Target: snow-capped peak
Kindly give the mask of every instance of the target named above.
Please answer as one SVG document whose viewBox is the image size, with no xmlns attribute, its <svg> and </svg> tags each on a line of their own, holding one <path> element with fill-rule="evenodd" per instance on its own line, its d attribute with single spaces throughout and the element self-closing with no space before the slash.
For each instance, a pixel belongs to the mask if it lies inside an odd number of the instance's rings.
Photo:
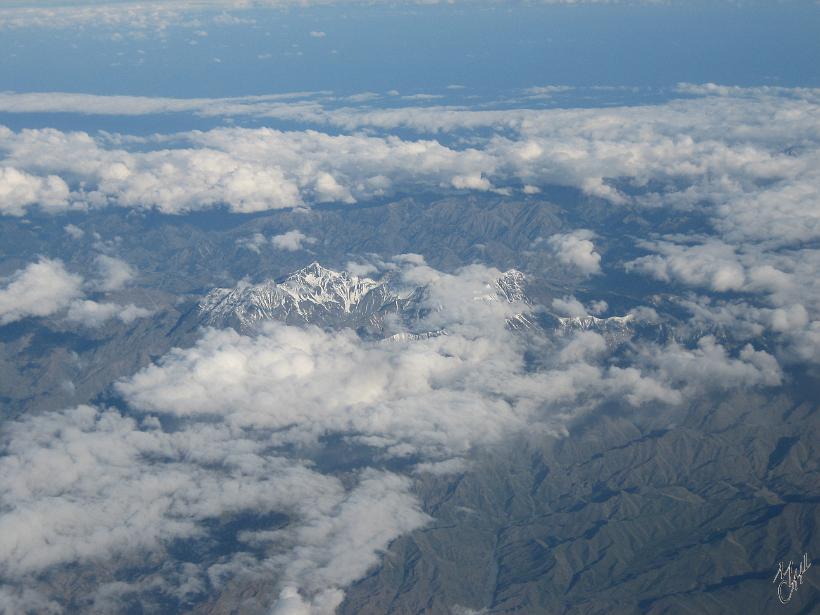
<svg viewBox="0 0 820 615">
<path fill-rule="evenodd" d="M 317 261 L 290 275 L 278 285 L 281 290 L 288 294 L 297 302 L 307 301 L 319 305 L 337 304 L 344 313 L 349 313 L 362 299 L 367 293 L 381 285 L 381 284 L 369 278 L 352 275 L 345 271 L 339 272 L 323 267 Z"/>
<path fill-rule="evenodd" d="M 590 329 L 612 327 L 624 327 L 635 318 L 631 313 L 623 316 L 614 316 L 605 318 L 601 318 L 590 315 L 570 317 L 557 317 L 561 327 L 584 329 Z"/>
<path fill-rule="evenodd" d="M 289 275 L 279 282 L 269 279 L 255 285 L 241 284 L 232 289 L 218 288 L 211 291 L 199 304 L 200 321 L 211 326 L 234 326 L 247 331 L 254 330 L 260 321 L 279 320 L 291 323 L 310 323 L 328 325 L 357 325 L 371 316 L 390 300 L 396 300 L 384 284 L 371 279 L 333 270 L 315 262 Z"/>
<path fill-rule="evenodd" d="M 246 332 L 253 332 L 262 321 L 277 320 L 292 324 L 314 324 L 331 327 L 348 326 L 378 337 L 384 330 L 385 319 L 392 313 L 407 323 L 418 322 L 429 309 L 425 304 L 425 287 L 418 287 L 408 294 L 391 289 L 389 280 L 379 281 L 324 267 L 316 261 L 278 281 L 269 279 L 257 284 L 241 283 L 234 288 L 217 288 L 208 293 L 198 305 L 198 321 L 204 325 L 220 327 L 230 326 Z M 486 300 L 528 303 L 523 286 L 524 274 L 514 269 L 505 272 L 499 279 L 488 282 Z M 531 324 L 524 315 L 518 315 L 509 323 L 516 328 Z"/>
<path fill-rule="evenodd" d="M 524 287 L 526 278 L 524 273 L 516 269 L 510 269 L 502 274 L 494 283 L 495 290 L 500 297 L 511 303 L 516 302 L 529 302 Z"/>
</svg>

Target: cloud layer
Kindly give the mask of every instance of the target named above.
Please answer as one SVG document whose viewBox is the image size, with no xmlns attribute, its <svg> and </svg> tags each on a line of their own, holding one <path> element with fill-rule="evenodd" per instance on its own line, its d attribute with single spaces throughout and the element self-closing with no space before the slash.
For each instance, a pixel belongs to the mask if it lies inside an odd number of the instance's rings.
<svg viewBox="0 0 820 615">
<path fill-rule="evenodd" d="M 322 202 L 355 202 L 401 189 L 429 187 L 474 190 L 535 191 L 539 186 L 568 185 L 621 206 L 670 207 L 682 210 L 705 209 L 720 232 L 735 241 L 752 240 L 784 245 L 816 239 L 820 225 L 813 202 L 818 190 L 818 97 L 814 91 L 741 90 L 738 94 L 686 98 L 659 105 L 600 109 L 522 109 L 479 111 L 455 107 L 418 107 L 383 109 L 337 108 L 260 100 L 226 106 L 227 101 L 175 101 L 135 99 L 137 113 L 169 109 L 210 108 L 214 114 L 246 113 L 354 130 L 364 128 L 388 131 L 409 128 L 424 133 L 469 131 L 490 128 L 492 137 L 477 140 L 480 147 L 460 149 L 432 140 L 407 141 L 393 136 L 331 135 L 314 131 L 226 129 L 166 136 L 141 143 L 127 137 L 111 140 L 80 133 L 49 131 L 4 132 L 1 190 L 12 195 L 4 209 L 15 216 L 40 199 L 46 208 L 113 205 L 156 208 L 172 213 L 225 204 L 234 211 L 254 211 Z M 20 108 L 37 108 L 32 96 L 51 106 L 62 104 L 55 95 L 23 95 Z M 130 105 L 96 96 L 97 105 L 121 112 Z M 82 154 L 77 161 L 63 155 L 68 149 Z M 6 95 L 6 106 L 13 106 L 17 95 Z M 78 101 L 76 108 L 95 108 L 87 101 Z"/>
<path fill-rule="evenodd" d="M 121 409 L 85 406 L 25 418 L 3 426 L 0 463 L 0 575 L 5 583 L 0 600 L 49 603 L 38 581 L 50 570 L 65 563 L 164 561 L 171 569 L 148 570 L 136 580 L 106 585 L 88 599 L 105 612 L 122 594 L 148 588 L 194 600 L 208 583 L 217 592 L 236 583 L 265 578 L 271 590 L 258 606 L 280 613 L 330 614 L 344 597 L 343 588 L 365 574 L 393 539 L 430 521 L 413 494 L 413 472 L 459 472 L 475 447 L 493 446 L 518 433 L 564 434 L 568 421 L 606 401 L 637 406 L 687 403 L 703 393 L 740 387 L 777 386 L 783 377 L 774 357 L 750 345 L 735 353 L 708 337 L 692 350 L 676 345 L 639 347 L 627 363 L 613 355 L 602 335 L 589 331 L 553 339 L 520 335 L 506 326 L 507 318 L 532 307 L 497 300 L 490 284 L 501 272 L 475 264 L 450 275 L 432 269 L 411 254 L 393 261 L 394 275 L 409 288 L 427 284 L 429 314 L 420 325 L 448 333 L 403 343 L 365 342 L 349 330 L 329 331 L 270 323 L 255 336 L 245 336 L 230 330 L 208 330 L 192 348 L 173 350 L 155 364 L 117 383 L 125 404 Z M 226 557 L 205 557 L 196 564 L 173 563 L 173 546 L 184 540 L 215 541 L 214 522 L 250 513 L 275 520 L 239 531 Z M 329 439 L 368 453 L 361 468 L 350 471 L 321 470 L 310 460 L 319 456 Z M 404 460 L 407 471 L 384 470 L 387 460 Z M 537 350 L 540 366 L 534 369 L 524 357 Z M 59 265 L 44 263 L 50 270 L 64 272 Z"/>
<path fill-rule="evenodd" d="M 501 273 L 478 264 L 449 274 L 431 269 L 419 255 L 405 255 L 386 265 L 406 288 L 428 287 L 422 328 L 447 334 L 394 343 L 365 342 L 352 332 L 269 324 L 253 337 L 226 330 L 207 330 L 191 348 L 177 349 L 116 386 L 123 407 L 81 407 L 24 419 L 4 426 L 0 464 L 0 576 L 0 605 L 35 604 L 44 612 L 54 606 L 39 582 L 55 565 L 170 560 L 174 545 L 186 540 L 217 541 L 213 525 L 255 511 L 268 521 L 236 534 L 226 556 L 210 557 L 195 565 L 149 570 L 131 583 L 105 585 L 91 599 L 103 613 L 125 592 L 154 590 L 191 598 L 253 579 L 267 579 L 270 591 L 257 606 L 279 613 L 330 613 L 342 601 L 344 588 L 366 573 L 393 539 L 429 522 L 413 492 L 415 472 L 463 471 L 472 451 L 523 433 L 564 434 L 573 418 L 608 403 L 664 408 L 733 389 L 779 386 L 784 380 L 783 363 L 820 361 L 819 211 L 820 115 L 815 91 L 757 91 L 686 85 L 680 99 L 659 105 L 594 109 L 476 111 L 452 107 L 332 108 L 273 100 L 189 101 L 134 99 L 119 101 L 137 112 L 247 113 L 343 128 L 351 134 L 298 130 L 228 128 L 146 137 L 47 130 L 0 131 L 0 205 L 5 215 L 22 216 L 35 207 L 52 213 L 114 206 L 178 214 L 219 206 L 240 213 L 332 203 L 350 204 L 407 190 L 486 191 L 526 200 L 555 184 L 571 186 L 604 209 L 653 215 L 698 214 L 704 222 L 698 233 L 638 237 L 628 262 L 610 262 L 605 238 L 585 228 L 553 234 L 543 242 L 559 264 L 588 277 L 618 267 L 673 293 L 629 314 L 640 322 L 655 322 L 664 300 L 691 315 L 691 331 L 720 329 L 726 336 L 705 335 L 692 344 L 636 342 L 615 352 L 605 336 L 591 330 L 544 338 L 513 333 L 506 321 L 536 307 L 498 301 L 489 283 Z M 43 258 L 14 272 L 0 284 L 0 325 L 28 317 L 57 316 L 87 325 L 142 316 L 139 308 L 90 299 L 87 294 L 112 292 L 133 280 L 136 271 L 111 255 L 98 255 L 92 280 L 72 273 L 58 260 Z M 295 229 L 270 238 L 260 233 L 238 242 L 244 248 L 295 251 L 311 247 L 312 238 Z M 316 462 L 329 442 L 365 453 L 361 468 L 335 471 Z M 606 302 L 555 296 L 549 307 L 562 315 L 583 318 L 608 311 Z M 424 134 L 416 140 L 389 133 L 407 128 Z M 79 227 L 65 227 L 71 237 L 82 237 Z"/>
<path fill-rule="evenodd" d="M 336 203 L 350 204 L 404 192 L 480 191 L 517 198 L 536 198 L 552 185 L 570 186 L 610 209 L 659 217 L 698 215 L 708 224 L 699 235 L 636 237 L 636 246 L 645 253 L 629 262 L 608 264 L 667 284 L 725 295 L 707 305 L 703 296 L 686 304 L 741 336 L 751 327 L 780 337 L 781 352 L 794 358 L 817 355 L 796 340 L 814 340 L 820 292 L 813 267 L 818 261 L 820 173 L 820 97 L 814 88 L 750 88 L 681 84 L 676 99 L 662 104 L 588 109 L 474 109 L 450 106 L 371 108 L 370 97 L 351 105 L 326 94 L 195 100 L 3 94 L 0 109 L 87 109 L 102 113 L 154 113 L 175 110 L 217 115 L 248 115 L 352 131 L 338 135 L 319 131 L 225 128 L 143 138 L 51 130 L 0 131 L 0 211 L 19 217 L 36 207 L 51 212 L 107 207 L 150 208 L 173 214 L 221 206 L 238 213 Z M 582 229 L 551 236 L 546 243 L 559 263 L 586 276 L 599 273 L 602 259 L 591 231 Z M 252 237 L 239 243 L 249 249 L 304 250 L 312 240 L 292 232 L 279 238 Z M 399 130 L 420 132 L 423 138 L 411 139 L 391 134 Z M 786 313 L 806 313 L 806 319 L 784 318 Z"/>
<path fill-rule="evenodd" d="M 80 298 L 83 294 L 82 287 L 83 281 L 80 276 L 69 273 L 59 260 L 41 259 L 12 274 L 0 289 L 0 324 L 7 324 L 29 316 L 46 316 L 68 307 L 73 300 Z"/>
<path fill-rule="evenodd" d="M 595 251 L 595 247 L 592 241 L 594 233 L 584 229 L 562 234 L 555 234 L 547 240 L 554 251 L 559 261 L 576 269 L 586 275 L 590 275 L 600 273 L 601 255 Z"/>
<path fill-rule="evenodd" d="M 115 317 L 126 323 L 149 315 L 152 311 L 131 304 L 125 305 L 109 302 L 98 302 L 86 298 L 86 290 L 110 291 L 122 288 L 134 275 L 134 271 L 125 261 L 102 254 L 97 256 L 96 262 L 99 269 L 99 277 L 87 282 L 82 276 L 69 272 L 61 260 L 42 258 L 18 270 L 6 279 L 0 279 L 0 326 L 31 317 L 62 316 L 67 320 L 91 327 L 99 326 Z"/>
</svg>

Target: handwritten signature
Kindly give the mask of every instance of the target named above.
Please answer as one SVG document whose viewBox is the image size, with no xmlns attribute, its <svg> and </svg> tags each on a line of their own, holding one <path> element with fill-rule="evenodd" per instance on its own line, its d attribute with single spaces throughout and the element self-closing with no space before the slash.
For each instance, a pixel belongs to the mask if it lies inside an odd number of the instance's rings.
<svg viewBox="0 0 820 615">
<path fill-rule="evenodd" d="M 803 582 L 805 573 L 812 565 L 806 552 L 797 566 L 791 560 L 786 567 L 783 562 L 780 562 L 773 583 L 778 583 L 777 588 L 777 595 L 780 602 L 785 605 L 791 600 L 793 594 Z"/>
</svg>

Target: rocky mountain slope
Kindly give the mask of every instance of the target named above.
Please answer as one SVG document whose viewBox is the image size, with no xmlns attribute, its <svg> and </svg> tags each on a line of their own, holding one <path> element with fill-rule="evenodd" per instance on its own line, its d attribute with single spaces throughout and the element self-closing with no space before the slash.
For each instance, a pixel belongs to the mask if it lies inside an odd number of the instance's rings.
<svg viewBox="0 0 820 615">
<path fill-rule="evenodd" d="M 274 320 L 296 325 L 312 324 L 326 328 L 352 327 L 363 336 L 377 338 L 388 337 L 394 340 L 428 336 L 436 331 L 415 331 L 415 325 L 423 316 L 438 307 L 428 301 L 426 288 L 421 286 L 407 290 L 397 288 L 390 276 L 378 281 L 344 271 L 335 271 L 314 262 L 276 281 L 269 279 L 254 285 L 241 283 L 233 288 L 217 288 L 210 291 L 198 304 L 195 316 L 198 325 L 222 328 L 231 327 L 243 333 L 252 334 L 263 322 Z M 522 272 L 512 269 L 487 284 L 487 295 L 479 298 L 485 300 L 527 304 L 531 303 L 525 292 L 525 277 Z M 534 326 L 534 321 L 522 313 L 509 319 L 510 325 L 517 328 Z M 388 316 L 397 319 L 410 330 L 391 333 L 385 328 Z"/>
</svg>

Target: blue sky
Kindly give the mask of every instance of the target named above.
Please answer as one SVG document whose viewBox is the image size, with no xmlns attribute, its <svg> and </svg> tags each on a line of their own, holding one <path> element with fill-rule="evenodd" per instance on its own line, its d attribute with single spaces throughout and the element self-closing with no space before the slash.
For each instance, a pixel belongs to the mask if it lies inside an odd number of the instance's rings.
<svg viewBox="0 0 820 615">
<path fill-rule="evenodd" d="M 667 86 L 682 82 L 742 85 L 820 86 L 820 36 L 820 12 L 816 4 L 774 4 L 744 8 L 722 3 L 688 3 L 676 6 L 573 5 L 569 6 L 513 5 L 359 6 L 341 5 L 292 9 L 254 9 L 227 12 L 212 10 L 183 15 L 160 34 L 150 28 L 135 29 L 129 24 L 7 28 L 0 39 L 0 89 L 18 91 L 57 91 L 185 97 L 215 97 L 309 90 L 332 90 L 338 93 L 397 90 L 403 93 L 442 92 L 449 84 L 467 85 L 471 94 L 493 95 L 513 89 L 545 84 Z M 225 23 L 227 14 L 239 23 Z"/>
</svg>

